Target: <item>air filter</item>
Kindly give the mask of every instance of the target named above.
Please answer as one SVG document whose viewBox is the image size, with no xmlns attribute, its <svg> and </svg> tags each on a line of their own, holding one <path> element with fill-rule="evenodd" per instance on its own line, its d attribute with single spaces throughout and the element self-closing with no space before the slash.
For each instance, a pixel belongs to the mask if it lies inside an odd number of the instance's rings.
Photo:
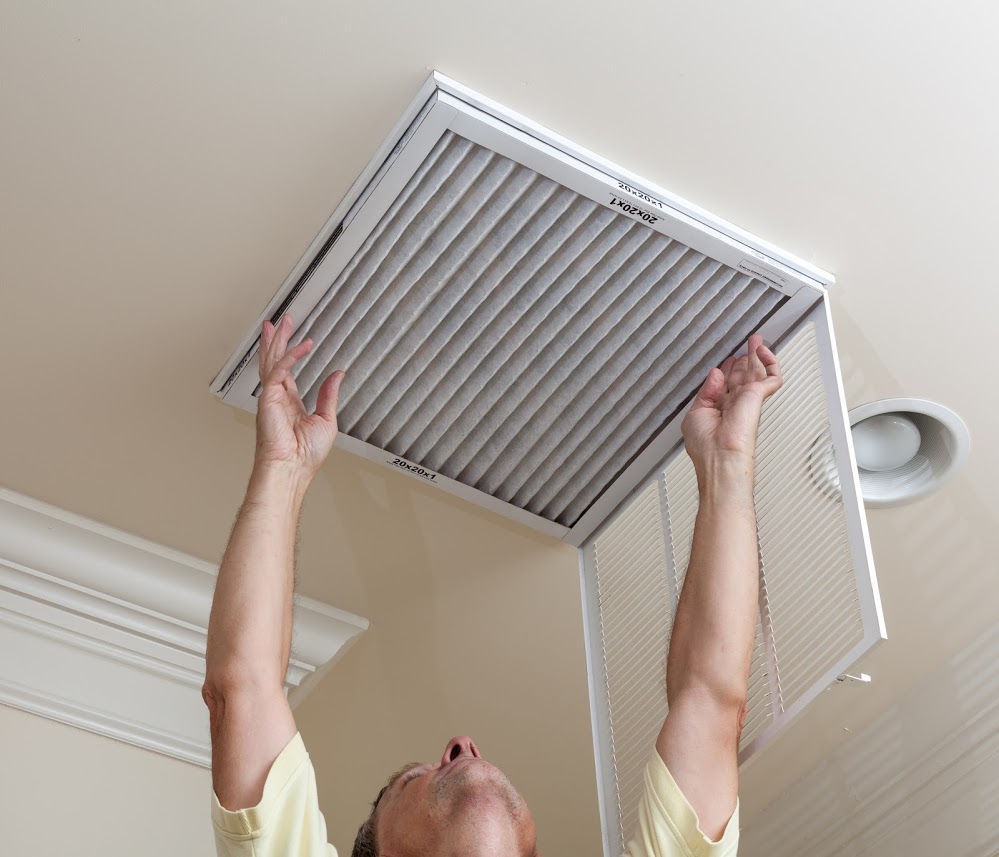
<svg viewBox="0 0 999 857">
<path fill-rule="evenodd" d="M 678 441 L 678 418 L 705 375 L 757 330 L 774 342 L 822 298 L 829 276 L 704 213 L 435 74 L 261 317 L 276 322 L 289 311 L 298 323 L 292 342 L 312 337 L 314 349 L 293 371 L 307 408 L 314 406 L 320 384 L 335 368 L 347 371 L 340 393 L 339 445 L 578 545 Z M 259 321 L 213 383 L 213 390 L 233 405 L 254 411 L 259 390 L 257 371 Z"/>
</svg>

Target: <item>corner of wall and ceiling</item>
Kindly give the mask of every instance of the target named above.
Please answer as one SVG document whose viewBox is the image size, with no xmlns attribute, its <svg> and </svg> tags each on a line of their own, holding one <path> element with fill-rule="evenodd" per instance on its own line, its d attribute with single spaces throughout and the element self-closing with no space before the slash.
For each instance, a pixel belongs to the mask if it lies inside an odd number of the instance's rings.
<svg viewBox="0 0 999 857">
<path fill-rule="evenodd" d="M 207 712 L 202 699 L 208 624 L 217 568 L 209 563 L 5 489 L 0 489 L 0 648 L 7 653 L 0 661 L 0 702 L 21 709 L 199 765 L 210 765 L 210 741 Z M 354 639 L 369 626 L 366 619 L 296 594 L 294 643 L 284 689 L 293 707 L 301 702 Z"/>
</svg>

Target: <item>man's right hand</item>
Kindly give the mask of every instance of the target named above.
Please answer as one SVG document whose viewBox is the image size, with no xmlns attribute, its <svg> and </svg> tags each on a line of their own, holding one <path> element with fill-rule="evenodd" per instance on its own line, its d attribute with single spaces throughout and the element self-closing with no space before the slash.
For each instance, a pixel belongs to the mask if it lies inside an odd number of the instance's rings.
<svg viewBox="0 0 999 857">
<path fill-rule="evenodd" d="M 313 343 L 309 338 L 285 353 L 294 326 L 290 315 L 285 314 L 276 328 L 268 321 L 263 322 L 259 355 L 260 380 L 263 386 L 259 399 L 256 422 L 257 432 L 255 467 L 277 466 L 309 480 L 317 473 L 331 450 L 338 430 L 336 412 L 339 388 L 345 374 L 341 371 L 335 372 L 324 381 L 320 389 L 314 414 L 307 413 L 290 370 L 294 364 L 311 351 Z"/>
<path fill-rule="evenodd" d="M 750 337 L 747 354 L 728 358 L 719 369 L 712 369 L 681 424 L 686 447 L 700 478 L 717 465 L 734 461 L 751 465 L 755 452 L 757 432 L 763 403 L 783 386 L 778 359 L 763 343 L 762 337 L 757 334 Z"/>
</svg>

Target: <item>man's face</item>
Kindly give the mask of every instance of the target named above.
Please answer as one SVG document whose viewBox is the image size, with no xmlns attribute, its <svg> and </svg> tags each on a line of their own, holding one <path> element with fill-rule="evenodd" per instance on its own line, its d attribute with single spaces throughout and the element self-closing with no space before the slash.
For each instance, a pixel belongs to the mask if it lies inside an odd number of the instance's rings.
<svg viewBox="0 0 999 857">
<path fill-rule="evenodd" d="M 524 799 L 500 770 L 483 759 L 471 738 L 460 736 L 449 741 L 439 762 L 408 765 L 392 778 L 378 803 L 375 824 L 380 856 L 385 857 L 408 857 L 412 855 L 473 855 L 479 857 L 490 855 L 529 857 L 535 854 L 536 828 Z"/>
</svg>

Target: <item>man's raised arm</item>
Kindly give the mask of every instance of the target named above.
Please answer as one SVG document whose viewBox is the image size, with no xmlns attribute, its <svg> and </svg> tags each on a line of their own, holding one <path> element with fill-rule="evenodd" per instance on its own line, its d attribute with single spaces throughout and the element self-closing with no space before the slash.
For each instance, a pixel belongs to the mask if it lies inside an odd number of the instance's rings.
<svg viewBox="0 0 999 857">
<path fill-rule="evenodd" d="M 276 328 L 265 321 L 261 335 L 260 376 L 263 387 L 258 401 L 256 451 L 248 488 L 219 571 L 208 630 L 204 698 L 210 712 L 213 786 L 223 808 L 231 810 L 253 807 L 260 801 L 266 776 L 276 758 L 297 731 L 283 688 L 290 656 L 293 617 L 294 547 L 299 515 L 309 484 L 331 449 L 337 432 L 336 403 L 343 372 L 331 375 L 320 389 L 315 414 L 307 415 L 291 373 L 292 366 L 312 348 L 309 339 L 285 353 L 294 325 L 286 315 Z"/>
<path fill-rule="evenodd" d="M 669 712 L 657 741 L 657 749 L 675 781 L 699 817 L 700 829 L 712 840 L 719 839 L 735 809 L 738 791 L 738 742 L 744 717 L 758 606 L 759 576 L 756 517 L 754 504 L 755 444 L 763 402 L 780 388 L 782 381 L 777 360 L 757 334 L 750 338 L 747 355 L 726 360 L 720 369 L 712 369 L 683 422 L 684 443 L 697 471 L 699 502 L 688 569 L 673 626 L 667 665 L 667 693 Z"/>
</svg>

